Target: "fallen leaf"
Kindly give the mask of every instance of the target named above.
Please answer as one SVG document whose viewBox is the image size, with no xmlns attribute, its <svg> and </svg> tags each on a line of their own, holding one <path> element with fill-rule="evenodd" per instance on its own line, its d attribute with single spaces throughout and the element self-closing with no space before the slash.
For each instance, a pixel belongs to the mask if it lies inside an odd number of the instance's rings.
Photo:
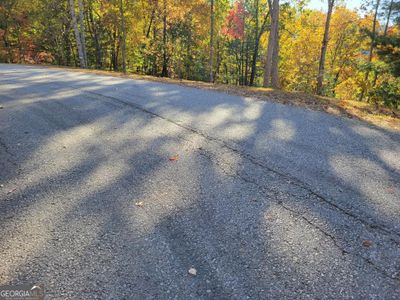
<svg viewBox="0 0 400 300">
<path fill-rule="evenodd" d="M 16 191 L 18 189 L 14 188 L 10 190 L 9 190 L 7 194 L 10 194 Z"/>
<path fill-rule="evenodd" d="M 364 247 L 368 247 L 372 246 L 372 241 L 368 240 L 363 240 L 362 244 Z"/>
<path fill-rule="evenodd" d="M 177 161 L 179 159 L 179 155 L 176 155 L 171 157 L 168 159 L 171 161 Z"/>
<path fill-rule="evenodd" d="M 143 201 L 139 201 L 141 202 L 136 202 L 135 205 L 139 207 L 143 207 L 144 205 Z"/>
<path fill-rule="evenodd" d="M 190 268 L 188 271 L 189 274 L 193 276 L 196 276 L 197 274 L 197 270 L 194 268 Z"/>
<path fill-rule="evenodd" d="M 269 214 L 265 216 L 265 219 L 270 222 L 273 222 L 275 220 L 273 216 L 274 215 Z"/>
</svg>

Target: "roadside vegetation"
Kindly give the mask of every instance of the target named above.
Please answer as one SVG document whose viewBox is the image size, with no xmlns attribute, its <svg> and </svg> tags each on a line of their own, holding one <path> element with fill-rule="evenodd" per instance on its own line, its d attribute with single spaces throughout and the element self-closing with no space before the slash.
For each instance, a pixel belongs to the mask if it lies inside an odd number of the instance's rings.
<svg viewBox="0 0 400 300">
<path fill-rule="evenodd" d="M 325 0 L 325 12 L 307 8 L 307 1 L 251 0 L 60 0 L 2 0 L 0 4 L 0 62 L 60 65 L 85 69 L 119 72 L 124 75 L 175 83 L 216 90 L 289 104 L 305 106 L 314 109 L 364 120 L 376 125 L 395 129 L 399 129 L 400 87 L 400 0 L 370 0 L 357 10 L 346 9 L 346 1 Z"/>
<path fill-rule="evenodd" d="M 374 126 L 391 130 L 396 132 L 400 131 L 400 110 L 381 106 L 377 106 L 369 102 L 353 100 L 342 100 L 332 97 L 320 96 L 302 92 L 287 92 L 282 90 L 262 87 L 239 86 L 235 85 L 204 82 L 153 76 L 149 75 L 127 74 L 120 72 L 99 70 L 75 68 L 69 67 L 70 68 L 51 66 L 45 66 L 51 68 L 102 75 L 132 79 L 139 80 L 143 80 L 173 84 L 195 88 L 216 91 L 239 96 L 248 97 L 259 100 L 303 107 L 311 110 L 324 112 L 338 116 L 364 121 Z"/>
</svg>

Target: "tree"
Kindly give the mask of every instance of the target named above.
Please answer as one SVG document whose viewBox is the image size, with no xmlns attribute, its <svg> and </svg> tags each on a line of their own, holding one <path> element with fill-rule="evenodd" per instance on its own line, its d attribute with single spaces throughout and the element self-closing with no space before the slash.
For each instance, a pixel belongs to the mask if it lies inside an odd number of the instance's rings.
<svg viewBox="0 0 400 300">
<path fill-rule="evenodd" d="M 278 0 L 69 0 L 1 0 L 0 5 L 0 62 L 21 63 L 49 63 L 60 65 L 87 67 L 185 79 L 254 86 L 263 85 L 290 91 L 317 92 L 343 99 L 359 99 L 360 93 L 367 100 L 379 104 L 396 107 L 400 85 L 399 31 L 399 0 L 379 0 L 373 0 L 365 14 L 343 7 L 338 1 L 328 0 L 329 10 L 324 12 L 307 8 L 304 1 L 288 1 L 280 4 Z"/>
<path fill-rule="evenodd" d="M 122 67 L 123 73 L 126 73 L 126 31 L 125 18 L 124 11 L 123 0 L 120 0 L 119 3 L 119 9 L 121 21 L 121 30 L 122 34 L 121 39 L 122 39 L 121 43 L 122 61 Z"/>
<path fill-rule="evenodd" d="M 386 22 L 384 30 L 384 36 L 388 35 L 387 34 L 388 29 L 389 27 L 389 23 L 391 19 L 392 13 L 394 6 L 394 0 L 390 0 L 390 1 L 387 6 L 387 13 Z"/>
<path fill-rule="evenodd" d="M 86 45 L 85 30 L 86 32 L 85 26 L 84 13 L 84 9 L 82 0 L 78 0 L 79 13 L 80 31 L 80 35 L 82 47 L 83 56 L 84 58 L 86 68 L 88 64 L 87 56 Z"/>
<path fill-rule="evenodd" d="M 254 17 L 255 21 L 254 38 L 254 48 L 252 56 L 251 72 L 249 86 L 253 86 L 256 75 L 257 59 L 258 59 L 259 51 L 260 40 L 263 33 L 264 33 L 267 21 L 270 11 L 269 11 L 265 15 L 261 27 L 259 27 L 259 0 L 255 0 L 255 13 Z"/>
<path fill-rule="evenodd" d="M 168 75 L 168 66 L 167 47 L 167 0 L 163 0 L 163 56 L 162 71 L 161 76 L 163 77 L 167 77 Z"/>
<path fill-rule="evenodd" d="M 75 11 L 75 5 L 74 0 L 69 0 L 69 2 L 71 18 L 72 25 L 74 30 L 77 47 L 79 57 L 80 65 L 81 68 L 86 68 L 87 66 L 85 56 L 84 48 L 82 39 L 82 35 L 78 27 Z M 81 4 L 81 0 L 79 0 L 80 2 Z"/>
<path fill-rule="evenodd" d="M 380 36 L 377 36 L 377 42 L 378 54 L 381 59 L 387 64 L 388 70 L 392 75 L 396 77 L 400 77 L 400 29 L 391 28 L 389 31 L 388 25 L 390 18 L 386 24 L 384 33 Z M 394 13 L 397 18 L 393 20 L 396 25 L 400 27 L 400 18 L 397 17 L 400 16 L 400 1 L 391 1 L 390 5 L 388 8 L 388 18 Z"/>
<path fill-rule="evenodd" d="M 317 87 L 316 92 L 319 96 L 320 95 L 322 94 L 323 84 L 324 75 L 325 63 L 326 52 L 327 50 L 329 39 L 330 22 L 331 22 L 332 13 L 334 5 L 334 0 L 328 0 L 328 10 L 325 24 L 324 35 L 322 43 L 321 52 L 319 63 L 319 69 L 317 79 Z"/>
<path fill-rule="evenodd" d="M 385 7 L 387 19 L 383 34 L 376 37 L 376 43 L 377 53 L 380 60 L 383 63 L 385 71 L 380 74 L 382 80 L 368 93 L 369 101 L 370 101 L 376 104 L 382 104 L 389 107 L 400 108 L 400 47 L 400 18 L 399 20 L 400 12 L 400 1 L 392 1 Z M 393 24 L 392 26 L 389 25 L 391 20 Z"/>
<path fill-rule="evenodd" d="M 211 0 L 210 7 L 210 82 L 214 82 L 214 78 L 213 73 L 214 72 L 213 68 L 213 64 L 214 58 L 213 59 L 214 53 L 214 17 L 215 19 L 214 12 L 214 0 Z"/>
<path fill-rule="evenodd" d="M 370 34 L 371 36 L 371 40 L 369 50 L 368 59 L 368 63 L 371 64 L 374 50 L 375 48 L 375 44 L 377 32 L 376 33 L 377 22 L 378 12 L 380 4 L 380 0 L 376 0 L 375 10 L 373 19 L 372 30 Z M 367 83 L 369 78 L 370 69 L 368 66 L 364 79 L 364 84 L 361 90 L 360 97 L 359 95 L 359 100 L 362 101 L 364 97 L 366 90 Z"/>
<path fill-rule="evenodd" d="M 278 73 L 279 53 L 279 0 L 273 0 L 273 3 L 269 0 L 268 2 L 270 10 L 271 20 L 271 27 L 268 42 L 267 54 L 265 63 L 264 74 L 264 81 L 263 86 L 266 87 L 279 88 L 279 77 Z"/>
<path fill-rule="evenodd" d="M 386 17 L 386 23 L 384 28 L 384 32 L 381 38 L 386 38 L 389 26 L 389 23 L 391 19 L 393 7 L 394 5 L 394 0 L 390 0 L 390 2 L 388 3 L 386 3 L 386 12 L 387 10 Z M 375 87 L 378 77 L 378 70 L 375 70 L 374 75 L 373 84 L 372 82 L 372 87 Z"/>
</svg>

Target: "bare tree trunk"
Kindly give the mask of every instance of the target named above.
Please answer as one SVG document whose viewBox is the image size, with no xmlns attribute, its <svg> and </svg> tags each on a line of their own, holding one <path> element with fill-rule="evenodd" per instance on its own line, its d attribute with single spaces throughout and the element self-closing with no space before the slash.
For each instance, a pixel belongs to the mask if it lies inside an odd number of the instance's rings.
<svg viewBox="0 0 400 300">
<path fill-rule="evenodd" d="M 390 4 L 389 4 L 387 16 L 386 23 L 384 29 L 383 37 L 386 37 L 387 35 L 387 31 L 389 26 L 391 14 L 392 14 L 393 4 L 393 2 L 395 1 L 391 0 Z M 375 72 L 373 81 L 372 86 L 373 87 L 375 87 L 377 80 L 378 76 L 378 72 Z"/>
<path fill-rule="evenodd" d="M 273 4 L 270 0 L 268 1 L 271 13 L 271 26 L 270 33 L 268 41 L 267 54 L 265 63 L 264 74 L 264 81 L 263 86 L 268 87 L 279 88 L 278 68 L 279 56 L 279 4 L 279 0 L 273 0 Z"/>
<path fill-rule="evenodd" d="M 263 23 L 259 29 L 259 25 L 258 17 L 259 7 L 258 8 L 259 2 L 260 1 L 256 0 L 256 6 L 257 4 L 256 13 L 256 23 L 255 38 L 254 53 L 253 51 L 252 62 L 250 80 L 250 86 L 253 86 L 256 74 L 256 66 L 258 57 L 259 47 L 261 36 L 263 33 L 265 29 L 266 23 L 270 14 L 270 11 L 265 15 Z"/>
<path fill-rule="evenodd" d="M 12 49 L 11 44 L 8 38 L 9 29 L 9 25 L 8 23 L 12 14 L 12 10 L 15 5 L 16 5 L 16 1 L 13 1 L 4 6 L 5 12 L 6 13 L 4 21 L 5 23 L 5 29 L 2 37 L 4 42 L 4 45 L 7 50 L 7 61 L 8 63 L 12 63 L 13 61 L 13 53 Z"/>
<path fill-rule="evenodd" d="M 102 68 L 102 51 L 100 43 L 100 38 L 98 29 L 97 25 L 94 21 L 92 0 L 89 1 L 88 12 L 89 25 L 91 25 L 87 27 L 92 29 L 89 31 L 91 31 L 95 46 L 96 52 L 96 68 Z"/>
<path fill-rule="evenodd" d="M 70 10 L 72 25 L 74 30 L 78 52 L 80 64 L 81 69 L 82 68 L 86 68 L 86 62 L 84 56 L 83 48 L 82 46 L 81 35 L 78 28 L 76 16 L 75 11 L 75 5 L 74 0 L 69 0 Z"/>
<path fill-rule="evenodd" d="M 167 77 L 168 75 L 168 71 L 167 52 L 167 0 L 163 0 L 163 61 L 161 77 Z"/>
<path fill-rule="evenodd" d="M 258 53 L 259 43 L 258 33 L 259 29 L 259 0 L 255 0 L 255 24 L 254 41 L 254 50 L 252 60 L 251 70 L 250 81 L 250 85 L 251 87 L 254 83 L 256 69 L 256 65 Z"/>
<path fill-rule="evenodd" d="M 386 38 L 388 28 L 389 26 L 391 16 L 393 8 L 394 1 L 392 0 L 391 1 L 389 5 L 387 17 L 385 26 L 384 31 L 384 35 Z"/>
<path fill-rule="evenodd" d="M 240 54 L 239 59 L 239 85 L 243 85 L 244 79 L 244 42 L 245 44 L 244 40 L 242 41 L 241 42 Z"/>
<path fill-rule="evenodd" d="M 153 22 L 153 21 L 155 17 L 155 7 L 154 9 L 153 7 L 152 12 L 150 20 L 147 31 L 146 32 L 146 38 L 149 38 L 151 29 Z"/>
<path fill-rule="evenodd" d="M 221 52 L 220 47 L 220 42 L 218 38 L 217 39 L 217 50 L 216 67 L 215 74 L 217 77 L 220 72 L 220 68 L 222 60 L 221 56 L 222 56 L 220 52 Z"/>
<path fill-rule="evenodd" d="M 245 54 L 246 52 L 245 64 L 245 68 L 244 81 L 244 85 L 248 86 L 248 77 L 249 61 L 249 42 L 247 38 L 246 41 L 246 47 Z"/>
<path fill-rule="evenodd" d="M 79 9 L 79 13 L 80 31 L 81 40 L 83 55 L 85 61 L 85 65 L 87 68 L 88 64 L 86 47 L 85 31 L 84 16 L 84 9 L 82 0 L 78 0 Z"/>
<path fill-rule="evenodd" d="M 371 63 L 375 46 L 376 32 L 376 28 L 378 13 L 379 6 L 380 4 L 380 0 L 377 0 L 375 8 L 375 10 L 373 22 L 372 34 L 370 48 L 368 59 L 368 62 Z M 362 101 L 364 97 L 366 90 L 365 86 L 363 86 L 362 89 L 359 99 L 359 101 Z M 364 80 L 364 81 L 366 85 L 369 77 L 369 69 L 368 69 L 365 75 Z"/>
<path fill-rule="evenodd" d="M 271 23 L 270 34 L 269 34 L 267 50 L 264 71 L 264 79 L 263 86 L 266 87 L 270 87 L 271 83 L 272 60 L 274 37 L 274 36 L 272 32 L 273 28 L 272 27 L 272 21 Z M 269 5 L 269 9 L 271 12 L 271 20 L 273 17 L 272 6 L 270 0 L 268 1 Z"/>
<path fill-rule="evenodd" d="M 122 67 L 123 73 L 126 73 L 126 32 L 125 17 L 124 13 L 123 0 L 120 0 L 119 6 L 121 21 L 121 27 L 122 39 L 121 43 L 122 61 Z"/>
<path fill-rule="evenodd" d="M 114 71 L 118 71 L 119 69 L 118 60 L 119 48 L 119 44 L 117 38 L 118 37 L 117 32 L 117 25 L 115 24 L 113 29 L 112 38 L 112 53 L 111 51 L 112 57 L 112 66 Z"/>
<path fill-rule="evenodd" d="M 322 95 L 325 64 L 325 60 L 327 48 L 329 40 L 329 34 L 331 18 L 334 5 L 334 0 L 328 0 L 328 9 L 325 26 L 324 33 L 324 35 L 322 43 L 321 51 L 319 63 L 319 70 L 317 78 L 317 85 L 316 92 L 318 95 Z"/>
<path fill-rule="evenodd" d="M 280 88 L 279 79 L 279 25 L 279 0 L 275 0 L 273 9 L 274 13 L 274 36 L 275 34 L 274 41 L 274 45 L 272 59 L 271 81 L 271 86 L 276 89 Z"/>
<path fill-rule="evenodd" d="M 8 31 L 6 26 L 6 29 L 3 35 L 3 40 L 5 47 L 7 50 L 8 55 L 7 56 L 7 62 L 10 63 L 12 62 L 12 51 L 9 43 L 7 37 L 7 35 Z"/>
<path fill-rule="evenodd" d="M 210 7 L 210 64 L 209 62 L 210 68 L 210 82 L 214 82 L 214 76 L 213 71 L 214 73 L 213 63 L 214 57 L 213 59 L 214 53 L 214 0 L 211 0 Z"/>
</svg>

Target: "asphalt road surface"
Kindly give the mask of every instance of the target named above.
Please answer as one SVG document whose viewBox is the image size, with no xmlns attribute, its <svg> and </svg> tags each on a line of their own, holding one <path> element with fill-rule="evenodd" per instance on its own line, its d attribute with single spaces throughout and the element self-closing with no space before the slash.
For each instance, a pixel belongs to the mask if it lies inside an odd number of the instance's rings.
<svg viewBox="0 0 400 300">
<path fill-rule="evenodd" d="M 304 109 L 175 85 L 94 75 L 56 69 L 0 64 L 0 259 L 0 284 L 43 283 L 49 299 L 400 299 L 400 134 L 375 128 L 360 122 Z"/>
</svg>

